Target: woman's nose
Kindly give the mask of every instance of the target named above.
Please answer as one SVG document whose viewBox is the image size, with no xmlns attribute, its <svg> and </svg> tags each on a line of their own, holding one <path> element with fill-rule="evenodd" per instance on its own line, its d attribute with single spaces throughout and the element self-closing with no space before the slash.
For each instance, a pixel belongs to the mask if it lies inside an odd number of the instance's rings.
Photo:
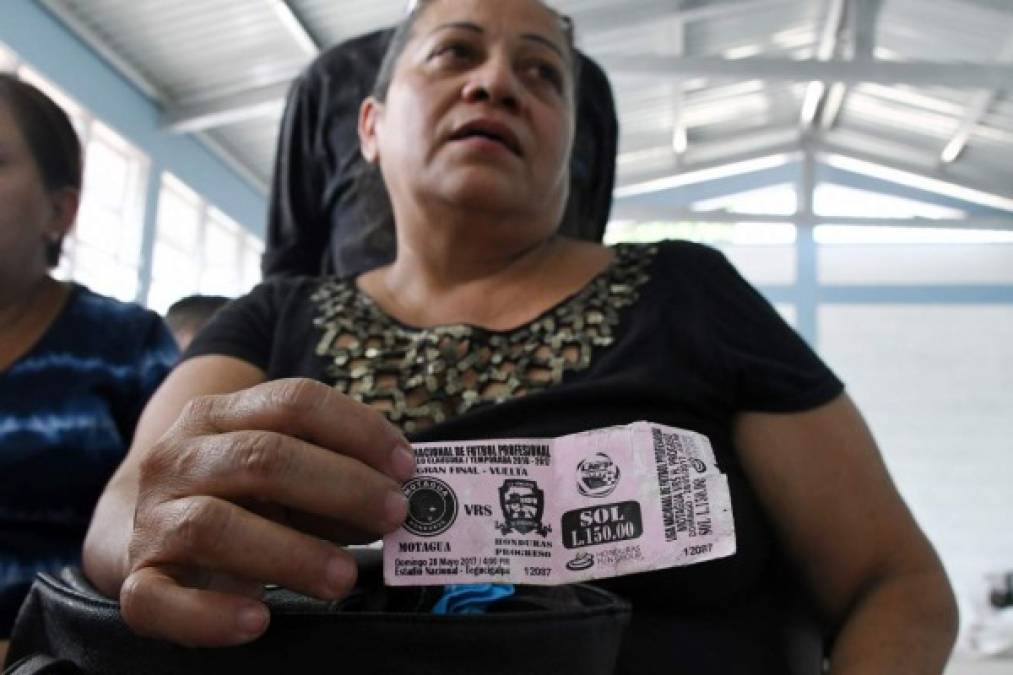
<svg viewBox="0 0 1013 675">
<path fill-rule="evenodd" d="M 494 105 L 500 105 L 510 109 L 516 109 L 519 105 L 519 82 L 509 62 L 501 58 L 491 57 L 474 70 L 465 84 L 462 94 L 465 100 L 472 102 L 488 102 Z"/>
</svg>

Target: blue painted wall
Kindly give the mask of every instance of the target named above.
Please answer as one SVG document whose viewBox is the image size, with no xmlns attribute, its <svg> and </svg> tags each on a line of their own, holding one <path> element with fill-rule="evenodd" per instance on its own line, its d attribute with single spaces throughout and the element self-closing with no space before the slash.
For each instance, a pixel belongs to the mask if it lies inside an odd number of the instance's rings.
<svg viewBox="0 0 1013 675">
<path fill-rule="evenodd" d="M 162 132 L 159 127 L 159 108 L 141 92 L 121 76 L 105 61 L 34 0 L 0 0 L 0 41 L 9 46 L 22 59 L 103 121 L 150 156 L 152 181 L 157 182 L 162 171 L 171 172 L 200 193 L 212 204 L 254 233 L 263 235 L 266 204 L 264 196 L 194 138 Z M 151 197 L 155 190 L 150 189 L 146 220 L 153 220 L 156 212 Z M 146 231 L 153 232 L 154 222 L 146 222 Z"/>
</svg>

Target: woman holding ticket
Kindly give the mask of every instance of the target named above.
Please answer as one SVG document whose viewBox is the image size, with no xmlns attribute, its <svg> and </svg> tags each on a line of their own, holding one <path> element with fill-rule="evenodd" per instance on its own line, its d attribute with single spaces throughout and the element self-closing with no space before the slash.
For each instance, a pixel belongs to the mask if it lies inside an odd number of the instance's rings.
<svg viewBox="0 0 1013 675">
<path fill-rule="evenodd" d="M 339 598 L 355 583 L 355 564 L 342 545 L 412 528 L 439 557 L 454 527 L 498 527 L 503 560 L 564 546 L 572 572 L 634 553 L 632 546 L 595 550 L 606 538 L 646 536 L 646 503 L 613 499 L 633 473 L 609 447 L 575 448 L 573 464 L 554 466 L 553 449 L 530 442 L 643 421 L 695 433 L 698 451 L 637 426 L 648 451 L 627 457 L 657 479 L 658 537 L 678 542 L 684 531 L 709 532 L 703 477 L 712 477 L 730 508 L 721 557 L 707 557 L 707 544 L 678 545 L 688 564 L 596 581 L 633 602 L 634 616 L 619 665 L 620 672 L 765 673 L 818 672 L 824 636 L 833 674 L 939 674 L 955 637 L 955 605 L 940 562 L 891 483 L 873 440 L 839 380 L 715 250 L 684 242 L 608 248 L 556 236 L 567 198 L 568 162 L 574 131 L 574 50 L 568 23 L 538 0 L 433 0 L 419 3 L 395 37 L 373 94 L 362 103 L 359 126 L 363 155 L 380 170 L 394 206 L 398 253 L 394 263 L 350 279 L 290 279 L 267 282 L 219 313 L 146 408 L 130 453 L 102 497 L 86 545 L 86 571 L 97 586 L 121 601 L 124 617 L 137 632 L 190 645 L 231 645 L 257 639 L 270 620 L 257 595 L 264 583 L 275 583 L 321 598 Z M 575 494 L 592 506 L 549 519 L 551 498 L 530 467 L 551 466 L 567 472 Z M 499 496 L 472 502 L 441 493 L 437 464 L 453 476 L 493 481 Z M 401 484 L 425 474 L 427 501 L 410 509 Z M 531 575 L 551 575 L 551 565 L 530 564 Z M 417 462 L 408 441 L 427 444 Z"/>
</svg>

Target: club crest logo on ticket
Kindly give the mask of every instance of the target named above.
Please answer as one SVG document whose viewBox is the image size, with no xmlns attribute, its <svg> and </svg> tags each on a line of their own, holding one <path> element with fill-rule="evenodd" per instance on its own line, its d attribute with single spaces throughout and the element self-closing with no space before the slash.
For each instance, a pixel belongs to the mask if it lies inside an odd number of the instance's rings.
<svg viewBox="0 0 1013 675">
<path fill-rule="evenodd" d="M 386 583 L 394 586 L 468 583 L 565 584 L 690 564 L 734 555 L 736 543 L 727 479 L 717 468 L 709 441 L 701 434 L 645 421 L 549 439 L 518 439 L 416 444 L 417 475 L 403 485 L 410 511 L 402 528 L 384 538 L 384 574 Z"/>
</svg>

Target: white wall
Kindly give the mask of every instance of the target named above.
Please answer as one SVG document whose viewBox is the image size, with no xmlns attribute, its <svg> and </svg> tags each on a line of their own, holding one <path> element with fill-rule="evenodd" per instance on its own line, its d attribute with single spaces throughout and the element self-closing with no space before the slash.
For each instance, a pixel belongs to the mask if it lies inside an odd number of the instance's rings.
<svg viewBox="0 0 1013 675">
<path fill-rule="evenodd" d="M 893 476 L 915 515 L 937 547 L 957 588 L 975 588 L 987 572 L 1013 568 L 1013 537 L 1008 526 L 1013 513 L 1013 305 L 833 305 L 819 310 L 820 351 L 844 380 L 871 424 Z"/>
</svg>

